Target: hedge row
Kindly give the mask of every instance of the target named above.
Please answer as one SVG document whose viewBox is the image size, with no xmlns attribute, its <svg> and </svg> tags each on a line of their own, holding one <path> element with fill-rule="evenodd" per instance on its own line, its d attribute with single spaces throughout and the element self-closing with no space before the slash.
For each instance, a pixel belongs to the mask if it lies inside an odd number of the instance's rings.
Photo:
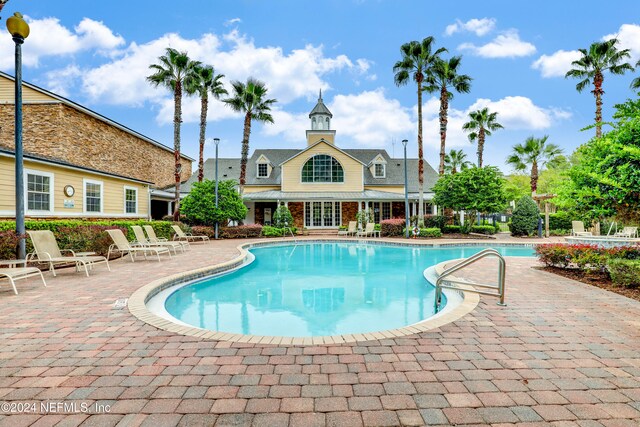
<svg viewBox="0 0 640 427">
<path fill-rule="evenodd" d="M 127 220 L 101 220 L 97 221 L 77 220 L 27 220 L 25 223 L 26 230 L 49 230 L 55 233 L 61 228 L 74 229 L 74 228 L 91 226 L 116 227 L 126 230 L 127 237 L 131 240 L 135 239 L 131 227 L 134 225 L 144 226 L 145 225 L 151 225 L 156 233 L 157 237 L 171 239 L 174 233 L 171 227 L 174 223 L 167 221 Z M 15 221 L 9 220 L 4 220 L 0 222 L 0 231 L 15 230 Z"/>
</svg>

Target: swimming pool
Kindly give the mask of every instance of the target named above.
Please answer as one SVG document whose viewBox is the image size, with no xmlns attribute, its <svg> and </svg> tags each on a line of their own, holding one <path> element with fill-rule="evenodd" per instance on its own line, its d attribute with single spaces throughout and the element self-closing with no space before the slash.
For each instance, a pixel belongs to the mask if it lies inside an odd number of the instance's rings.
<svg viewBox="0 0 640 427">
<path fill-rule="evenodd" d="M 363 333 L 398 328 L 417 323 L 434 315 L 434 287 L 424 278 L 423 273 L 426 268 L 451 259 L 467 257 L 482 250 L 485 246 L 461 247 L 425 247 L 359 243 L 355 242 L 322 242 L 258 247 L 250 249 L 255 259 L 249 264 L 228 273 L 199 280 L 167 290 L 163 297 L 163 310 L 180 323 L 204 329 L 239 334 L 306 337 Z M 527 247 L 493 247 L 505 256 L 533 256 L 533 249 Z"/>
</svg>

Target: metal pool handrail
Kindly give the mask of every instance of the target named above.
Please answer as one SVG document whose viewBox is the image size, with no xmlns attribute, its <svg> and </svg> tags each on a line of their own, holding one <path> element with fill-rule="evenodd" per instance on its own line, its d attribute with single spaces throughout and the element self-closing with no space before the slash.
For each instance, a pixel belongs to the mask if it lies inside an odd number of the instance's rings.
<svg viewBox="0 0 640 427">
<path fill-rule="evenodd" d="M 498 305 L 505 306 L 505 280 L 506 264 L 504 259 L 500 253 L 494 249 L 485 249 L 463 260 L 453 266 L 448 268 L 440 275 L 436 281 L 435 300 L 435 308 L 437 312 L 441 304 L 442 294 L 442 289 L 447 289 L 462 290 L 466 292 L 471 292 L 483 295 L 494 296 L 499 298 Z M 499 265 L 498 274 L 498 285 L 480 284 L 473 282 L 453 280 L 443 280 L 448 276 L 486 257 L 494 257 L 498 258 Z M 494 290 L 498 292 L 493 292 L 474 289 L 467 286 L 471 286 Z M 467 285 L 463 288 L 452 285 Z"/>
</svg>

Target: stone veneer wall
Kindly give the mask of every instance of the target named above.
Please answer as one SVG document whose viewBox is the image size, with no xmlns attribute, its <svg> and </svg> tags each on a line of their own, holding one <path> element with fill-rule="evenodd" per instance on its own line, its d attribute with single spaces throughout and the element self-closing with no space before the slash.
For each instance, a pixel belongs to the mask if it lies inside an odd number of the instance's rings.
<svg viewBox="0 0 640 427">
<path fill-rule="evenodd" d="M 106 123 L 65 105 L 60 103 L 49 104 L 25 104 L 23 118 L 23 136 L 25 152 L 61 160 L 77 165 L 147 181 L 153 182 L 159 188 L 174 184 L 174 157 L 172 152 L 163 149 Z M 14 150 L 14 104 L 0 104 L 0 147 Z M 192 170 L 192 161 L 182 158 L 182 180 L 188 179 Z"/>
<path fill-rule="evenodd" d="M 347 225 L 351 221 L 356 221 L 356 217 L 358 210 L 358 202 L 342 202 L 342 225 Z"/>
<path fill-rule="evenodd" d="M 288 202 L 288 207 L 293 217 L 294 222 L 294 226 L 300 230 L 302 230 L 304 226 L 304 202 Z"/>
<path fill-rule="evenodd" d="M 405 206 L 404 202 L 392 202 L 391 213 L 392 218 L 405 218 Z"/>
</svg>

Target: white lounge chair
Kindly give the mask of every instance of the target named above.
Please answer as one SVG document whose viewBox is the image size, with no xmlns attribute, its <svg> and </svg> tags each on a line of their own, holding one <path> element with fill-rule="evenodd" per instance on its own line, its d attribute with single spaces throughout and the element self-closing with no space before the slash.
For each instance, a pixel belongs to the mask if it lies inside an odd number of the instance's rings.
<svg viewBox="0 0 640 427">
<path fill-rule="evenodd" d="M 163 247 L 173 251 L 176 255 L 178 246 L 182 251 L 182 247 L 177 244 L 177 242 L 172 242 L 176 245 L 164 244 L 167 242 L 159 243 L 153 243 L 148 239 L 143 230 L 141 226 L 132 226 L 136 241 L 133 243 L 146 248 L 154 248 Z"/>
<path fill-rule="evenodd" d="M 624 227 L 622 231 L 619 231 L 614 234 L 615 237 L 620 237 L 633 238 L 637 237 L 638 233 L 638 227 Z"/>
<path fill-rule="evenodd" d="M 373 223 L 367 223 L 364 230 L 360 231 L 357 232 L 356 236 L 359 237 L 364 237 L 375 236 L 377 232 L 375 230 L 375 224 Z"/>
<path fill-rule="evenodd" d="M 47 286 L 41 271 L 35 267 L 27 267 L 27 260 L 10 260 L 8 261 L 0 261 L 0 265 L 8 265 L 8 267 L 0 267 L 0 279 L 7 278 L 12 287 L 14 294 L 18 294 L 15 283 L 18 280 L 36 276 L 40 277 L 44 286 Z M 21 264 L 25 267 L 16 267 Z"/>
<path fill-rule="evenodd" d="M 94 255 L 78 256 L 73 250 L 67 249 L 63 250 L 59 249 L 57 242 L 53 233 L 49 230 L 40 230 L 38 231 L 27 231 L 33 244 L 35 253 L 35 259 L 39 262 L 48 263 L 50 271 L 56 276 L 54 265 L 66 264 L 71 263 L 75 263 L 77 271 L 80 271 L 80 266 L 84 267 L 87 278 L 89 275 L 89 270 L 94 264 L 105 263 L 110 272 L 110 267 L 107 258 L 103 256 Z M 62 252 L 68 252 L 72 256 L 63 256 Z"/>
<path fill-rule="evenodd" d="M 171 258 L 171 254 L 168 248 L 164 247 L 145 247 L 137 244 L 129 242 L 123 232 L 119 229 L 111 229 L 107 231 L 114 243 L 109 247 L 108 258 L 113 253 L 119 253 L 124 256 L 129 255 L 133 263 L 134 261 L 134 254 L 141 253 L 147 258 L 147 253 L 155 254 L 160 262 L 160 255 L 167 253 Z"/>
<path fill-rule="evenodd" d="M 193 241 L 199 240 L 204 243 L 210 240 L 208 236 L 204 235 L 194 235 L 190 233 L 186 233 L 177 225 L 171 225 L 175 233 L 173 239 L 179 241 L 183 240 L 188 242 Z"/>
<path fill-rule="evenodd" d="M 158 238 L 152 226 L 148 225 L 144 225 L 143 227 L 146 233 L 148 240 L 151 244 L 170 244 L 174 248 L 180 247 L 183 252 L 190 247 L 189 242 L 184 240 L 178 241 L 170 241 L 165 238 Z"/>
<path fill-rule="evenodd" d="M 592 233 L 588 231 L 585 231 L 584 224 L 582 221 L 572 221 L 572 230 L 571 235 L 574 236 L 592 236 Z"/>
<path fill-rule="evenodd" d="M 346 236 L 355 235 L 357 232 L 357 222 L 355 221 L 350 221 L 347 229 L 345 230 L 339 230 L 338 232 L 338 236 Z"/>
</svg>

